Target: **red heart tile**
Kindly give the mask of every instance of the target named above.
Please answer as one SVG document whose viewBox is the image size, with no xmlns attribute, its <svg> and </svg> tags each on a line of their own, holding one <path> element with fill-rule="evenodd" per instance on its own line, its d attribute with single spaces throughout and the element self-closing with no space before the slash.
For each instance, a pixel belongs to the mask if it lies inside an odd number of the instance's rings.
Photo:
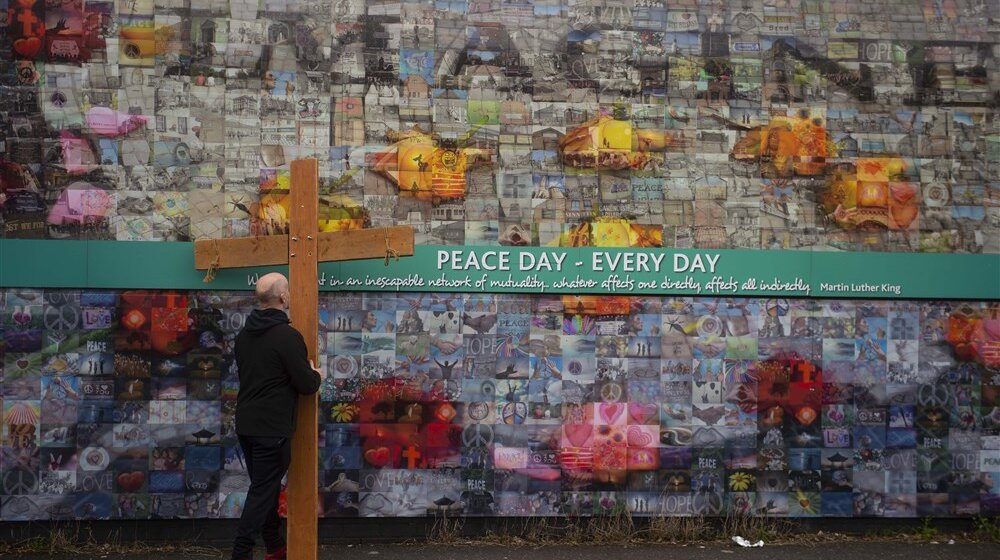
<svg viewBox="0 0 1000 560">
<path fill-rule="evenodd" d="M 916 194 L 916 189 L 911 185 L 904 183 L 892 183 L 890 186 L 890 192 L 894 199 L 900 203 L 905 204 L 909 202 Z"/>
<path fill-rule="evenodd" d="M 889 208 L 893 219 L 899 228 L 907 228 L 916 218 L 918 214 L 918 208 L 912 205 L 896 206 L 894 205 Z"/>
<path fill-rule="evenodd" d="M 628 403 L 628 409 L 629 415 L 633 422 L 637 424 L 646 424 L 657 418 L 658 409 L 655 404 L 641 403 Z"/>
<path fill-rule="evenodd" d="M 600 415 L 605 424 L 614 424 L 621 416 L 624 411 L 624 406 L 620 403 L 600 403 Z"/>
<path fill-rule="evenodd" d="M 135 471 L 130 473 L 120 473 L 117 478 L 118 484 L 121 490 L 125 493 L 134 493 L 141 489 L 145 480 L 145 473 L 141 471 Z"/>
<path fill-rule="evenodd" d="M 588 424 L 567 424 L 563 427 L 567 439 L 571 447 L 587 447 L 590 442 L 593 431 L 593 426 Z"/>
<path fill-rule="evenodd" d="M 28 59 L 34 59 L 40 50 L 42 45 L 41 40 L 37 37 L 29 37 L 15 40 L 13 44 L 14 51 L 23 58 Z"/>
<path fill-rule="evenodd" d="M 654 440 L 653 436 L 645 430 L 638 426 L 630 426 L 627 432 L 628 444 L 631 447 L 645 447 L 650 445 Z"/>
<path fill-rule="evenodd" d="M 378 467 L 384 467 L 389 463 L 390 457 L 390 452 L 388 448 L 383 446 L 384 447 L 373 448 L 366 451 L 364 455 L 367 462 L 373 466 Z"/>
</svg>

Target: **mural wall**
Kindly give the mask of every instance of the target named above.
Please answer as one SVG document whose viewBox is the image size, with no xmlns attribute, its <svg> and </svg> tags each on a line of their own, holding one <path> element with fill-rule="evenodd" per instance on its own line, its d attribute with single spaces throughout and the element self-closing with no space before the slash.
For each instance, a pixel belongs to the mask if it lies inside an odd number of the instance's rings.
<svg viewBox="0 0 1000 560">
<path fill-rule="evenodd" d="M 312 156 L 322 161 L 324 230 L 405 223 L 417 228 L 420 243 L 842 249 L 846 250 L 1000 252 L 1000 62 L 998 0 L 899 0 L 889 4 L 811 0 L 483 0 L 397 1 L 327 0 L 5 0 L 0 45 L 0 200 L 6 237 L 172 240 L 271 233 L 286 227 L 288 160 Z"/>
<path fill-rule="evenodd" d="M 0 0 L 0 237 L 173 241 L 279 233 L 287 228 L 288 161 L 311 156 L 320 160 L 322 230 L 411 224 L 421 245 L 664 247 L 1000 253 L 1000 5 L 997 0 L 902 0 L 886 3 L 803 0 L 453 0 L 398 2 L 375 0 Z M 322 294 L 320 347 L 330 378 L 321 391 L 321 515 L 328 516 L 659 514 L 754 512 L 780 516 L 996 516 L 1000 505 L 1000 306 L 995 302 L 847 301 L 425 294 Z M 247 293 L 34 290 L 0 289 L 2 402 L 0 519 L 237 517 L 248 482 L 231 424 L 237 388 L 230 343 L 252 305 Z"/>
<path fill-rule="evenodd" d="M 777 516 L 967 516 L 1000 514 L 1000 303 L 843 301 L 429 294 L 322 294 L 320 302 L 320 362 L 329 375 L 320 392 L 320 514 L 324 516 L 457 516 L 592 515 L 626 510 L 636 515 L 711 515 L 745 511 Z M 7 290 L 2 293 L 2 448 L 0 514 L 2 520 L 213 517 L 237 517 L 248 483 L 232 422 L 238 379 L 231 356 L 233 337 L 254 304 L 249 294 Z"/>
</svg>

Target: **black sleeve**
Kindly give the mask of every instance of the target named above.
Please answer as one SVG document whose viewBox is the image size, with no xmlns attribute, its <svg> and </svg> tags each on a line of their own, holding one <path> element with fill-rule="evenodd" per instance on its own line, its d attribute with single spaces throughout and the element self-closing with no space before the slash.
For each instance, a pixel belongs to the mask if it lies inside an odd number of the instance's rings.
<svg viewBox="0 0 1000 560">
<path fill-rule="evenodd" d="M 297 392 L 303 395 L 310 395 L 317 392 L 322 380 L 321 376 L 313 370 L 309 364 L 307 350 L 303 337 L 298 331 L 290 327 L 289 330 L 288 343 L 280 354 L 290 383 Z"/>
</svg>

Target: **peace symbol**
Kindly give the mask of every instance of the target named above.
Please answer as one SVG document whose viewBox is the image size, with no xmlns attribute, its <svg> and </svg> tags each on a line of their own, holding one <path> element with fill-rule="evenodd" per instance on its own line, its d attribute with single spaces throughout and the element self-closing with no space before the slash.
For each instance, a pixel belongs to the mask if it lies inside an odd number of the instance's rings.
<svg viewBox="0 0 1000 560">
<path fill-rule="evenodd" d="M 921 385 L 918 391 L 918 404 L 925 406 L 945 406 L 951 399 L 951 391 L 949 385 L 938 384 L 936 385 Z"/>
<path fill-rule="evenodd" d="M 695 514 L 714 514 L 721 511 L 722 499 L 720 493 L 710 492 L 700 492 L 696 494 L 692 503 L 692 508 Z"/>
<path fill-rule="evenodd" d="M 613 382 L 603 384 L 600 390 L 602 399 L 606 402 L 616 402 L 621 399 L 623 392 L 622 385 Z"/>
<path fill-rule="evenodd" d="M 43 321 L 45 329 L 60 331 L 76 330 L 79 326 L 80 318 L 80 311 L 79 307 L 69 304 L 65 304 L 57 307 L 53 306 L 46 306 L 43 313 Z"/>
<path fill-rule="evenodd" d="M 527 414 L 527 403 L 516 402 L 514 403 L 504 403 L 501 414 L 506 424 L 522 424 Z"/>
<path fill-rule="evenodd" d="M 488 424 L 472 424 L 465 427 L 462 433 L 462 438 L 463 446 L 468 447 L 472 447 L 487 446 L 493 442 L 494 438 L 494 434 L 492 426 Z"/>
<path fill-rule="evenodd" d="M 14 494 L 35 494 L 37 487 L 37 479 L 34 473 L 23 469 L 17 468 L 7 473 L 3 478 L 3 485 L 4 493 L 9 495 Z"/>
</svg>

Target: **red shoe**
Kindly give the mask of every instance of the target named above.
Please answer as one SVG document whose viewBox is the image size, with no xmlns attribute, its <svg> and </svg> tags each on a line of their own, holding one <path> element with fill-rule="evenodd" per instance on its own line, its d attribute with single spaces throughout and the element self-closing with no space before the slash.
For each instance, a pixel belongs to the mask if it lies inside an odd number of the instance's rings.
<svg viewBox="0 0 1000 560">
<path fill-rule="evenodd" d="M 265 554 L 265 560 L 286 560 L 287 556 L 287 547 L 284 546 L 272 552 Z"/>
</svg>

